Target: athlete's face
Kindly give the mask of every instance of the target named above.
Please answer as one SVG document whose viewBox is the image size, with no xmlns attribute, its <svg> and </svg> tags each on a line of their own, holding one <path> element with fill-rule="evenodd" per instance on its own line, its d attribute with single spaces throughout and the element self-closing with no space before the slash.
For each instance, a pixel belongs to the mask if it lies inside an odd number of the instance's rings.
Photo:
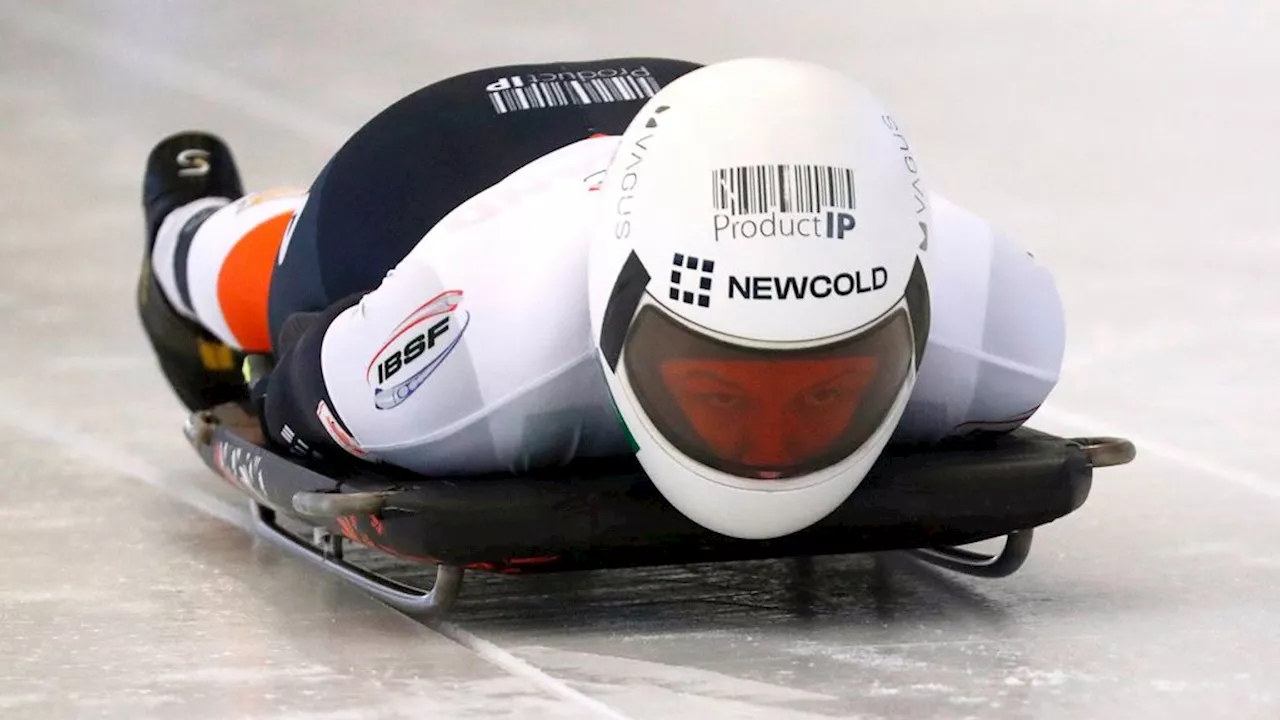
<svg viewBox="0 0 1280 720">
<path fill-rule="evenodd" d="M 792 466 L 824 453 L 845 432 L 857 410 L 864 392 L 876 373 L 877 361 L 874 357 L 846 357 L 816 360 L 736 360 L 674 359 L 661 362 L 662 378 L 690 424 L 711 450 L 725 460 L 759 468 L 758 478 L 778 477 L 779 473 L 770 469 Z"/>
</svg>

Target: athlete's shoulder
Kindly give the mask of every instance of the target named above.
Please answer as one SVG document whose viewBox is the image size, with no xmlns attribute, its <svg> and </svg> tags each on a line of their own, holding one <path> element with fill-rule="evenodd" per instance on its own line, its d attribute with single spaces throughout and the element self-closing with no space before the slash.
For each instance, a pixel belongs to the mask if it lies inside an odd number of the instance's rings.
<svg viewBox="0 0 1280 720">
<path fill-rule="evenodd" d="M 618 146 L 618 137 L 596 136 L 581 140 L 548 153 L 520 168 L 499 182 L 465 201 L 433 227 L 424 240 L 426 246 L 442 243 L 454 244 L 458 236 L 464 234 L 472 238 L 492 237 L 496 243 L 504 239 L 516 241 L 559 223 L 561 228 L 577 214 L 586 211 L 593 201 L 592 190 L 602 176 Z M 514 239 L 508 231 L 513 228 L 518 230 Z"/>
<path fill-rule="evenodd" d="M 935 233 L 943 233 L 953 237 L 957 235 L 986 235 L 990 233 L 992 226 L 988 221 L 936 192 L 931 191 L 928 195 L 931 218 Z"/>
</svg>

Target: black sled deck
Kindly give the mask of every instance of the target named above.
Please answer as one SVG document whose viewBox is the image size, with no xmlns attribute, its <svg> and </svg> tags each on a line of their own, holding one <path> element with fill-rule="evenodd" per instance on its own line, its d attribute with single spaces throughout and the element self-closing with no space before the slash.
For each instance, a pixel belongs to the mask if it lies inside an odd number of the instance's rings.
<svg viewBox="0 0 1280 720">
<path fill-rule="evenodd" d="M 443 616 L 457 597 L 465 570 L 525 573 L 902 550 L 939 567 L 982 577 L 1004 577 L 1018 570 L 1029 553 L 1034 528 L 1073 512 L 1087 500 L 1094 468 L 1125 464 L 1134 458 L 1134 445 L 1120 438 L 1062 438 L 1023 428 L 1008 435 L 969 438 L 927 448 L 889 447 L 854 494 L 827 518 L 801 532 L 768 541 L 730 539 L 694 524 L 665 501 L 633 458 L 587 462 L 525 474 L 461 478 L 428 478 L 381 465 L 301 460 L 267 445 L 255 419 L 233 404 L 191 415 L 185 433 L 208 466 L 249 496 L 256 531 L 265 537 L 320 564 L 404 612 L 429 620 Z M 344 542 L 354 541 L 408 561 L 437 566 L 436 583 L 430 591 L 409 587 L 343 560 Z M 956 546 L 1004 536 L 1004 550 L 994 555 L 976 553 Z M 282 515 L 313 528 L 309 538 L 286 529 L 277 519 Z"/>
</svg>

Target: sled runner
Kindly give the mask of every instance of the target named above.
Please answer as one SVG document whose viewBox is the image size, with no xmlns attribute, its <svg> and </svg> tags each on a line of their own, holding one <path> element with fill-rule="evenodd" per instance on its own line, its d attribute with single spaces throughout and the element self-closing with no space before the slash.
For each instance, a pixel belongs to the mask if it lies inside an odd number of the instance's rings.
<svg viewBox="0 0 1280 720">
<path fill-rule="evenodd" d="M 235 404 L 191 415 L 184 431 L 208 467 L 249 496 L 254 526 L 261 535 L 324 566 L 401 611 L 428 620 L 446 614 L 457 597 L 464 571 L 529 573 L 896 550 L 908 550 L 924 561 L 957 572 L 993 579 L 1013 574 L 1028 557 L 1034 529 L 1079 509 L 1088 496 L 1094 468 L 1125 464 L 1134 458 L 1134 445 L 1120 438 L 1061 438 L 1024 428 L 1007 435 L 967 438 L 925 448 L 889 447 L 853 495 L 830 516 L 803 531 L 768 541 L 737 540 L 711 532 L 688 520 L 664 500 L 633 458 L 587 462 L 525 474 L 455 479 L 423 477 L 389 467 L 355 462 L 303 460 L 267 445 L 256 420 Z M 428 591 L 410 587 L 343 560 L 343 546 L 350 540 L 406 560 L 437 566 L 436 584 Z M 1005 536 L 1003 551 L 989 556 L 956 546 Z M 313 529 L 310 538 L 291 531 L 277 521 L 284 516 Z"/>
</svg>

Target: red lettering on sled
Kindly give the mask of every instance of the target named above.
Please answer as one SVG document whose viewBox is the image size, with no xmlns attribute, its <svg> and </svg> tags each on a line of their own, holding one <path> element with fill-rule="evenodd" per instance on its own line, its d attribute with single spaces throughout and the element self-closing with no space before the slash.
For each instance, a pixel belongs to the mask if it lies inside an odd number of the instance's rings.
<svg viewBox="0 0 1280 720">
<path fill-rule="evenodd" d="M 399 558 L 421 563 L 440 565 L 440 559 L 428 556 L 419 556 L 406 553 L 382 544 L 373 539 L 368 533 L 362 530 L 360 516 L 352 515 L 345 515 L 337 518 L 337 525 L 342 536 L 350 540 Z M 367 516 L 371 519 L 375 516 Z"/>
</svg>

